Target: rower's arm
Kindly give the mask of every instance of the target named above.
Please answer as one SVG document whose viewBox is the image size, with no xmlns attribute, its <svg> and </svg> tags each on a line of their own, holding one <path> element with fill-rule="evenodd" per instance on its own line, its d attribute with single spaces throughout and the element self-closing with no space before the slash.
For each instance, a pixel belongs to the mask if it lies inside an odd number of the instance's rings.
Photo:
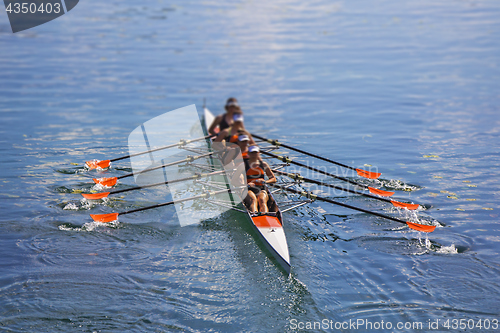
<svg viewBox="0 0 500 333">
<path fill-rule="evenodd" d="M 226 130 L 221 131 L 213 141 L 216 142 L 222 142 L 227 136 L 229 132 L 228 129 L 224 129 Z"/>
<path fill-rule="evenodd" d="M 264 166 L 264 169 L 268 178 L 268 179 L 264 182 L 269 184 L 276 183 L 277 180 L 274 174 L 267 163 L 265 162 L 263 162 Z"/>
<path fill-rule="evenodd" d="M 208 130 L 209 134 L 216 134 L 215 130 L 216 128 L 220 123 L 222 119 L 221 115 L 219 115 L 214 118 L 214 119 Z"/>
</svg>

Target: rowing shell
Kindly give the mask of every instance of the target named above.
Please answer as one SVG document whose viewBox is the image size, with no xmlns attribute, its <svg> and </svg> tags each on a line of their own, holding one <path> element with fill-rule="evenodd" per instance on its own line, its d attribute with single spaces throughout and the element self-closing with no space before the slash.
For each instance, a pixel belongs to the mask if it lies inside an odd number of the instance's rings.
<svg viewBox="0 0 500 333">
<path fill-rule="evenodd" d="M 290 260 L 288 247 L 286 237 L 283 226 L 282 214 L 274 198 L 270 192 L 269 195 L 270 199 L 268 203 L 270 214 L 260 213 L 260 215 L 253 215 L 245 207 L 246 213 L 244 214 L 269 252 L 270 252 L 281 268 L 288 274 L 290 273 Z M 204 108 L 204 130 L 208 135 L 208 129 L 214 119 L 214 115 L 206 108 Z M 212 163 L 218 163 L 217 159 L 211 159 Z"/>
</svg>

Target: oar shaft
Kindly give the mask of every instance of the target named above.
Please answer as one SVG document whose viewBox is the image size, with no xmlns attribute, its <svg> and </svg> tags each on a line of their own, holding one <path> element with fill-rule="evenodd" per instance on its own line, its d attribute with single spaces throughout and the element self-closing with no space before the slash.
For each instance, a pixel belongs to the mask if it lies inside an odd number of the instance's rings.
<svg viewBox="0 0 500 333">
<path fill-rule="evenodd" d="M 147 169 L 144 170 L 139 173 L 140 174 L 155 170 L 171 166 L 187 162 L 190 162 L 201 158 L 210 156 L 211 155 L 215 153 L 213 152 L 208 152 L 208 153 L 195 156 L 190 156 L 182 160 L 176 161 L 151 168 Z M 130 177 L 134 175 L 134 173 L 131 173 L 117 177 L 119 179 Z"/>
<path fill-rule="evenodd" d="M 155 205 L 145 207 L 127 211 L 119 213 L 119 215 L 123 215 L 137 212 L 151 209 L 165 206 L 177 203 L 180 203 L 192 200 L 194 200 L 202 198 L 207 198 L 213 195 L 215 195 L 231 191 L 231 189 L 223 189 L 225 190 L 221 190 L 212 192 L 207 192 L 203 194 L 187 198 L 176 200 L 171 201 Z"/>
<path fill-rule="evenodd" d="M 366 193 L 345 188 L 331 184 L 326 183 L 316 180 L 307 178 L 300 175 L 286 172 L 279 170 L 273 170 L 273 172 L 284 175 L 293 179 L 315 184 L 336 189 L 354 194 L 362 195 L 370 198 L 391 203 L 391 200 L 384 198 L 372 195 Z"/>
<path fill-rule="evenodd" d="M 338 179 L 363 188 L 368 189 L 368 186 L 352 181 L 344 177 L 338 176 L 319 169 L 304 164 L 296 161 L 294 161 L 287 157 L 276 155 L 272 153 L 261 151 L 261 154 L 268 155 L 266 156 L 271 156 L 284 162 L 294 164 L 325 175 Z"/>
<path fill-rule="evenodd" d="M 394 221 L 400 223 L 407 224 L 407 222 L 387 215 L 374 212 L 361 208 L 352 206 L 344 203 L 339 202 L 326 198 L 315 195 L 309 192 L 296 190 L 291 188 L 273 184 L 269 184 L 275 187 L 280 188 L 283 190 L 298 194 L 314 200 L 318 200 L 345 207 L 351 209 L 359 211 L 376 216 Z"/>
<path fill-rule="evenodd" d="M 208 135 L 206 136 L 190 140 L 181 140 L 177 143 L 157 148 L 146 151 L 120 157 L 116 158 L 110 160 L 110 162 L 113 162 L 121 160 L 132 157 L 139 156 L 145 154 L 154 152 L 179 146 L 182 146 L 191 143 L 203 140 L 210 138 L 215 135 Z"/>
<path fill-rule="evenodd" d="M 352 170 L 356 170 L 356 168 L 334 161 L 325 157 L 307 152 L 298 148 L 292 147 L 283 143 L 279 142 L 276 140 L 268 139 L 258 135 L 256 135 L 252 133 L 252 136 L 267 142 L 273 145 L 278 147 L 281 146 L 288 149 L 307 155 L 327 162 L 338 165 L 342 167 L 347 168 Z"/>
<path fill-rule="evenodd" d="M 184 181 L 200 179 L 200 178 L 220 174 L 225 172 L 225 169 L 220 171 L 213 172 L 211 173 L 199 174 L 199 173 L 192 176 L 162 182 L 151 184 L 140 186 L 119 190 L 113 191 L 110 192 L 109 195 L 121 193 L 135 190 L 145 188 L 153 187 L 162 185 L 166 185 Z"/>
</svg>

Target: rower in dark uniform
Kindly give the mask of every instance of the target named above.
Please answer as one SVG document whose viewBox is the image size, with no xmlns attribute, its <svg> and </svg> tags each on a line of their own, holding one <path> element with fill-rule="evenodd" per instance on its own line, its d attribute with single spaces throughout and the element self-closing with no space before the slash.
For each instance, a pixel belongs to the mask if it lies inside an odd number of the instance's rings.
<svg viewBox="0 0 500 333">
<path fill-rule="evenodd" d="M 208 130 L 209 134 L 216 134 L 219 132 L 224 130 L 229 127 L 233 124 L 233 115 L 238 112 L 241 112 L 237 99 L 232 97 L 227 100 L 225 107 L 226 113 L 217 116 L 213 121 Z M 218 126 L 218 132 L 216 131 Z"/>
<path fill-rule="evenodd" d="M 212 141 L 217 142 L 221 142 L 225 141 L 226 143 L 230 142 L 231 143 L 237 143 L 239 135 L 240 135 L 246 132 L 243 121 L 244 119 L 240 109 L 240 112 L 233 114 L 233 122 L 231 126 L 219 132 L 218 136 Z"/>
<path fill-rule="evenodd" d="M 261 159 L 259 147 L 254 145 L 248 148 L 248 154 L 249 158 L 244 160 L 246 172 L 248 188 L 248 196 L 244 199 L 251 213 L 262 212 L 266 213 L 269 212 L 267 203 L 269 199 L 266 187 L 266 184 L 276 182 L 276 178 L 268 164 Z M 268 180 L 265 180 L 265 176 L 267 176 Z"/>
</svg>

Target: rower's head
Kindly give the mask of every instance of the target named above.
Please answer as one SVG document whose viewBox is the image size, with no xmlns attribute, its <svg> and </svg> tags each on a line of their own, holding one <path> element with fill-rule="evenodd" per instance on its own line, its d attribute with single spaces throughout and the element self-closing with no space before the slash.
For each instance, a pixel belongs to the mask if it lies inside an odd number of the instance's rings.
<svg viewBox="0 0 500 333">
<path fill-rule="evenodd" d="M 244 118 L 243 113 L 235 113 L 233 116 L 233 121 L 234 123 L 238 123 L 238 122 L 242 124 L 243 124 Z"/>
<path fill-rule="evenodd" d="M 233 125 L 234 129 L 238 131 L 244 129 L 244 122 L 243 124 L 244 119 L 242 111 L 237 113 L 234 113 L 233 118 Z"/>
<path fill-rule="evenodd" d="M 246 151 L 250 140 L 249 136 L 245 134 L 242 134 L 238 136 L 238 144 L 242 152 Z"/>
<path fill-rule="evenodd" d="M 231 98 L 228 99 L 226 103 L 225 108 L 227 112 L 237 112 L 238 109 L 240 109 L 238 102 L 236 98 L 231 97 Z"/>
<path fill-rule="evenodd" d="M 260 148 L 258 146 L 254 145 L 253 145 L 249 147 L 248 148 L 249 157 L 252 159 L 255 159 L 260 157 Z"/>
</svg>

